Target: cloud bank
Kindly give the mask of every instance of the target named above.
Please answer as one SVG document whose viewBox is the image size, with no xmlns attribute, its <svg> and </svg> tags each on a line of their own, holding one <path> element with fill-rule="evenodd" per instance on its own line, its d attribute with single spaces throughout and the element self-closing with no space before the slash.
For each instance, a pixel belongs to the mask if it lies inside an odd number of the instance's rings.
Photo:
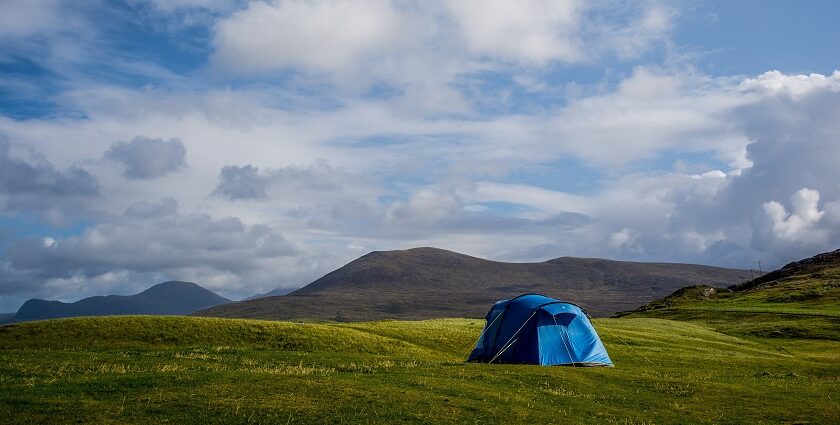
<svg viewBox="0 0 840 425">
<path fill-rule="evenodd" d="M 41 296 L 68 300 L 101 293 L 130 293 L 166 279 L 194 280 L 233 298 L 304 284 L 368 251 L 431 245 L 499 260 L 538 261 L 564 255 L 605 257 L 630 260 L 698 262 L 733 267 L 773 266 L 840 246 L 840 82 L 840 72 L 803 74 L 770 70 L 747 75 L 714 74 L 699 69 L 674 41 L 686 10 L 651 0 L 628 6 L 606 1 L 435 1 L 419 3 L 379 0 L 364 2 L 286 0 L 222 4 L 214 1 L 138 2 L 130 10 L 108 6 L 67 12 L 67 22 L 54 19 L 68 5 L 59 1 L 20 9 L 31 19 L 0 31 L 1 59 L 33 72 L 16 74 L 4 84 L 17 105 L 34 97 L 38 103 L 0 115 L 0 220 L 3 248 L 0 255 L 0 309 L 13 310 L 28 297 Z M 116 22 L 146 22 L 162 48 L 143 51 L 144 40 L 121 40 L 100 22 L 103 15 Z"/>
</svg>

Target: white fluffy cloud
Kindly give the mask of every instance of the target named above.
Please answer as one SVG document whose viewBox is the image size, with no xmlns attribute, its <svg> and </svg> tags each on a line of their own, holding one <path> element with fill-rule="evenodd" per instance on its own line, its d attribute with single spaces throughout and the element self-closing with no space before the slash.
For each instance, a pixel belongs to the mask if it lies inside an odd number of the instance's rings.
<svg viewBox="0 0 840 425">
<path fill-rule="evenodd" d="M 611 248 L 617 251 L 629 251 L 633 253 L 641 253 L 643 250 L 637 240 L 637 234 L 632 230 L 628 228 L 624 228 L 620 231 L 610 234 L 606 244 Z"/>
<path fill-rule="evenodd" d="M 836 216 L 836 206 L 840 204 L 840 199 L 834 201 L 825 205 L 820 205 L 820 195 L 818 191 L 806 188 L 802 188 L 789 197 L 790 212 L 782 203 L 775 201 L 767 201 L 762 206 L 763 216 L 757 220 L 754 237 L 754 244 L 760 244 L 765 250 L 774 249 L 783 252 L 804 252 L 825 250 L 837 244 L 840 239 L 840 231 L 838 227 L 840 223 L 840 217 Z"/>
<path fill-rule="evenodd" d="M 293 68 L 342 73 L 353 72 L 355 76 L 383 76 L 403 83 L 410 73 L 414 84 L 436 77 L 417 73 L 417 69 L 454 76 L 458 73 L 486 69 L 485 61 L 542 66 L 551 62 L 572 63 L 589 62 L 604 56 L 634 57 L 648 50 L 663 40 L 671 26 L 672 12 L 653 2 L 642 3 L 634 7 L 617 8 L 608 2 L 583 2 L 576 0 L 529 0 L 513 2 L 503 1 L 439 0 L 417 3 L 394 0 L 366 0 L 360 3 L 343 0 L 279 1 L 254 2 L 218 22 L 214 30 L 215 62 L 226 69 L 234 72 L 257 73 Z"/>
<path fill-rule="evenodd" d="M 478 57 L 511 62 L 542 65 L 552 61 L 575 63 L 590 61 L 605 55 L 617 55 L 621 57 L 633 57 L 645 52 L 664 38 L 671 26 L 673 12 L 653 2 L 639 4 L 621 9 L 612 4 L 574 0 L 529 0 L 513 2 L 501 0 L 452 0 L 445 2 L 458 31 L 456 36 L 462 39 L 468 52 Z M 611 19 L 604 19 L 604 13 L 613 15 Z"/>
<path fill-rule="evenodd" d="M 523 60 L 539 64 L 552 60 L 561 60 L 567 62 L 579 62 L 586 56 L 580 49 L 578 35 L 584 3 L 576 0 L 549 1 L 531 0 L 512 2 L 501 0 L 455 0 L 446 2 L 446 7 L 451 14 L 468 51 L 476 56 L 515 61 Z"/>
<path fill-rule="evenodd" d="M 782 204 L 776 201 L 767 202 L 763 204 L 763 210 L 771 222 L 774 236 L 787 241 L 799 241 L 805 238 L 812 238 L 818 235 L 808 234 L 825 214 L 819 208 L 820 195 L 818 191 L 804 188 L 790 196 L 790 203 L 792 207 L 792 212 L 788 212 Z"/>
</svg>

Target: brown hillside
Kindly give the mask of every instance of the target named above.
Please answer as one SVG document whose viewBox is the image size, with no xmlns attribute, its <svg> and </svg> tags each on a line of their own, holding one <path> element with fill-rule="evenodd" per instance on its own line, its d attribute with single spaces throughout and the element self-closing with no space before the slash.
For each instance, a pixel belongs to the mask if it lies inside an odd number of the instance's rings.
<svg viewBox="0 0 840 425">
<path fill-rule="evenodd" d="M 591 315 L 604 316 L 618 311 L 632 309 L 689 284 L 730 285 L 743 280 L 747 271 L 687 264 L 623 262 L 599 259 L 564 257 L 540 263 L 509 263 L 492 261 L 434 248 L 415 248 L 410 250 L 373 252 L 359 258 L 286 296 L 263 298 L 220 306 L 196 313 L 205 316 L 280 319 L 368 320 L 388 318 L 415 319 L 442 317 L 482 317 L 493 302 L 523 293 L 537 292 L 582 305 Z"/>
</svg>

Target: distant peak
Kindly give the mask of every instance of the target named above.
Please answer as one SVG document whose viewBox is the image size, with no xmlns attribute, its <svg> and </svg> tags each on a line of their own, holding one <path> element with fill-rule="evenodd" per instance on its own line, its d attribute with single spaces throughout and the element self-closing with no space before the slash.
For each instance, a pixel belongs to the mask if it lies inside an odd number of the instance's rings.
<svg viewBox="0 0 840 425">
<path fill-rule="evenodd" d="M 173 287 L 178 286 L 183 287 L 192 286 L 196 286 L 200 287 L 201 286 L 197 284 L 192 282 L 182 281 L 176 281 L 172 280 L 174 281 L 168 281 L 157 284 L 152 286 L 152 288 L 157 287 L 171 286 Z"/>
<path fill-rule="evenodd" d="M 149 294 L 167 292 L 174 291 L 189 290 L 200 289 L 204 290 L 206 289 L 197 284 L 192 282 L 180 281 L 168 281 L 151 286 L 145 290 L 140 293 L 143 294 Z"/>
<path fill-rule="evenodd" d="M 415 247 L 399 250 L 395 250 L 373 251 L 369 254 L 379 255 L 386 254 L 401 254 L 410 253 L 414 254 L 433 253 L 440 253 L 465 255 L 456 252 L 434 247 Z"/>
<path fill-rule="evenodd" d="M 562 256 L 556 258 L 545 261 L 545 262 L 549 263 L 549 262 L 553 263 L 568 262 L 602 262 L 615 261 L 613 260 L 601 258 L 583 257 L 566 256 Z"/>
</svg>

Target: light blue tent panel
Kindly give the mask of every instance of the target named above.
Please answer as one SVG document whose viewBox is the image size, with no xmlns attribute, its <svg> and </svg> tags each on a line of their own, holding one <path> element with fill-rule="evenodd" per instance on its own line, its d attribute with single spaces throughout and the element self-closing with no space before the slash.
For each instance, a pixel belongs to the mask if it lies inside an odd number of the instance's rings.
<svg viewBox="0 0 840 425">
<path fill-rule="evenodd" d="M 611 366 L 613 365 L 603 344 L 585 312 L 578 306 L 538 294 L 525 294 L 509 300 L 503 300 L 495 303 L 487 314 L 485 326 L 468 360 L 477 362 L 558 365 Z"/>
</svg>

